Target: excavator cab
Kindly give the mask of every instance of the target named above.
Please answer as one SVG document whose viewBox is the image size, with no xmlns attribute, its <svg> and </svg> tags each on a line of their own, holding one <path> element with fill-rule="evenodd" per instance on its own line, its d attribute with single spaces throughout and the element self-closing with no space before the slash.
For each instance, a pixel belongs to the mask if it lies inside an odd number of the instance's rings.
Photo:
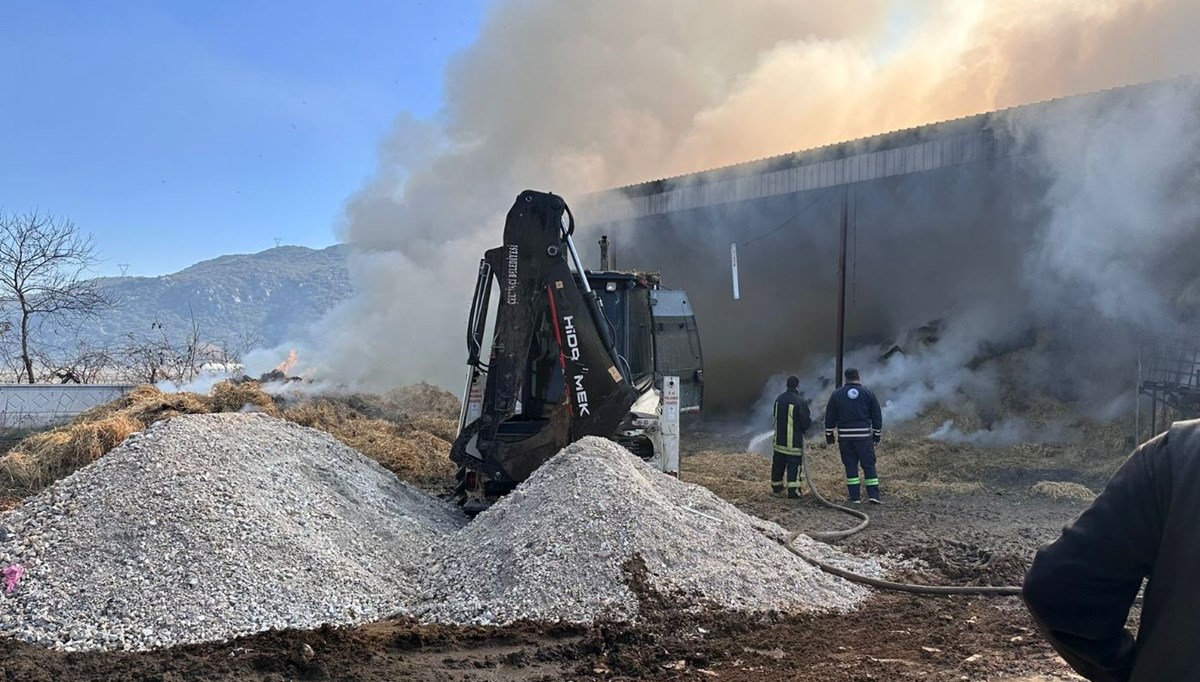
<svg viewBox="0 0 1200 682">
<path fill-rule="evenodd" d="M 677 427 L 663 424 L 661 416 L 700 408 L 703 377 L 698 331 L 684 292 L 662 290 L 655 274 L 584 270 L 572 241 L 573 219 L 564 201 L 556 195 L 527 191 L 519 195 L 506 220 L 504 245 L 488 251 L 482 259 L 468 324 L 468 367 L 459 434 L 450 455 L 460 468 L 456 497 L 462 504 L 486 503 L 508 492 L 567 444 L 587 435 L 607 436 L 663 470 L 677 471 Z M 492 337 L 487 361 L 482 360 L 486 337 Z"/>
</svg>

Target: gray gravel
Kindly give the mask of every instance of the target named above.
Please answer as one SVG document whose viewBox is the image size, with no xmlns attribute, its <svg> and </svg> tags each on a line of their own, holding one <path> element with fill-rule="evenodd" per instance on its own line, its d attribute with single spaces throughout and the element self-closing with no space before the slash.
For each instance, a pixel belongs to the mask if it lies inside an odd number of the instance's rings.
<svg viewBox="0 0 1200 682">
<path fill-rule="evenodd" d="M 324 433 L 255 413 L 177 417 L 154 425 L 93 464 L 78 471 L 0 518 L 0 565 L 21 564 L 27 570 L 13 597 L 0 596 L 0 633 L 64 650 L 141 649 L 228 638 L 269 629 L 364 622 L 406 610 L 416 595 L 419 578 L 437 541 L 466 523 L 459 511 L 397 480 L 390 472 Z"/>
<path fill-rule="evenodd" d="M 745 514 L 700 486 L 684 483 L 656 471 L 609 440 L 587 437 L 565 449 L 511 494 L 447 540 L 424 579 L 420 605 L 414 610 L 427 622 L 498 624 L 521 619 L 585 622 L 604 617 L 628 619 L 637 615 L 637 600 L 626 584 L 623 566 L 636 553 L 645 558 L 651 584 L 663 593 L 675 594 L 681 607 L 708 605 L 738 610 L 850 610 L 865 598 L 868 590 L 818 571 L 780 546 L 787 532 L 779 526 Z M 877 561 L 855 558 L 804 537 L 798 546 L 858 572 L 880 576 L 886 572 Z"/>
<path fill-rule="evenodd" d="M 428 622 L 500 624 L 522 619 L 581 622 L 637 616 L 638 602 L 626 583 L 625 564 L 636 554 L 645 559 L 651 584 L 686 608 L 710 606 L 740 610 L 849 610 L 867 596 L 867 590 L 820 572 L 782 548 L 785 529 L 743 513 L 706 490 L 661 474 L 610 441 L 591 437 L 570 446 L 468 527 L 459 510 L 410 487 L 372 461 L 324 433 L 260 414 L 182 416 L 157 424 L 0 518 L 0 566 L 22 565 L 26 572 L 12 597 L 0 593 L 0 634 L 65 650 L 144 649 L 231 638 L 268 629 L 356 623 L 407 612 Z M 885 567 L 802 537 L 805 551 L 864 574 L 883 575 Z"/>
</svg>

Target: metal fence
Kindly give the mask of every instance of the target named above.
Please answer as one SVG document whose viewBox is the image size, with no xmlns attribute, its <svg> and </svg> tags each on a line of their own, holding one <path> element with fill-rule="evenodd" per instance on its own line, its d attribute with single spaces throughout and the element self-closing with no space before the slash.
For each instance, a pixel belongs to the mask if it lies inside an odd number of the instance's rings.
<svg viewBox="0 0 1200 682">
<path fill-rule="evenodd" d="M 1145 387 L 1179 390 L 1200 390 L 1200 336 L 1186 335 L 1172 335 L 1156 339 L 1155 343 L 1144 348 L 1142 354 L 1142 382 Z"/>
<path fill-rule="evenodd" d="M 115 399 L 132 390 L 133 386 L 116 384 L 65 384 L 61 385 L 41 384 L 0 384 L 0 429 L 18 429 L 43 427 L 66 422 L 87 410 Z"/>
</svg>

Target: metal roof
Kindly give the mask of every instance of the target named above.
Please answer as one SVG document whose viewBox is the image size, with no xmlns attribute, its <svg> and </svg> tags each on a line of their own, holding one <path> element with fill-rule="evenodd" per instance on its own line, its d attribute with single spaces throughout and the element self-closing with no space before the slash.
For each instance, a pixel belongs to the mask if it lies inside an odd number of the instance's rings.
<svg viewBox="0 0 1200 682">
<path fill-rule="evenodd" d="M 993 124 L 1007 116 L 1036 116 L 1061 103 L 1101 97 L 1125 97 L 1148 88 L 1181 83 L 1193 85 L 1200 81 L 1194 75 L 1104 90 L 1087 94 L 1053 99 L 886 133 L 688 174 L 619 187 L 585 196 L 589 220 L 604 223 L 811 190 L 983 161 L 1004 153 L 1005 135 L 996 136 Z"/>
</svg>

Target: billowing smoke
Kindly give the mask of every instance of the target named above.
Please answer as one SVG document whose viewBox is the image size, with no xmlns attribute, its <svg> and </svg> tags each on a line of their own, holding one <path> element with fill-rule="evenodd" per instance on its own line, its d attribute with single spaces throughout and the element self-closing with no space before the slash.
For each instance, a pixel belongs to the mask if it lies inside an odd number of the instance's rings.
<svg viewBox="0 0 1200 682">
<path fill-rule="evenodd" d="M 967 433 L 955 426 L 953 420 L 945 421 L 937 430 L 927 435 L 931 439 L 956 444 L 967 444 L 985 447 L 1004 447 L 1032 441 L 1044 443 L 1066 443 L 1074 440 L 1079 436 L 1067 426 L 1057 422 L 1042 426 L 1036 425 L 1026 418 L 1014 417 L 998 422 L 988 429 Z"/>
<path fill-rule="evenodd" d="M 387 387 L 424 378 L 455 389 L 463 367 L 465 318 L 478 257 L 500 239 L 504 214 L 519 190 L 552 190 L 571 199 L 607 187 L 677 174 L 1066 94 L 1155 79 L 1192 68 L 1199 47 L 1190 32 L 1200 12 L 1191 0 L 975 0 L 851 0 L 838 4 L 779 0 L 564 3 L 545 0 L 507 0 L 493 4 L 478 42 L 456 58 L 446 74 L 446 107 L 433 121 L 402 115 L 380 147 L 378 170 L 347 204 L 342 236 L 354 247 L 351 268 L 357 295 L 318 323 L 301 349 L 301 372 L 367 387 Z M 1170 92 L 1159 106 L 1112 112 L 1064 112 L 1061 119 L 1035 125 L 1014 120 L 1005 133 L 1036 151 L 1040 168 L 1022 169 L 1050 190 L 1019 207 L 993 196 L 996 225 L 1021 224 L 1022 230 L 986 232 L 978 206 L 959 205 L 936 192 L 897 192 L 888 205 L 862 204 L 862 224 L 883 225 L 856 245 L 856 280 L 850 324 L 860 342 L 883 341 L 914 325 L 945 318 L 938 354 L 909 353 L 877 366 L 874 378 L 896 386 L 890 398 L 897 418 L 965 391 L 984 393 L 991 372 L 971 363 L 992 344 L 1010 343 L 1038 323 L 1077 324 L 1080 336 L 1095 333 L 1100 318 L 1130 322 L 1104 342 L 1128 345 L 1144 325 L 1176 317 L 1155 278 L 1165 271 L 1182 278 L 1186 264 L 1172 238 L 1189 236 L 1197 213 L 1184 192 L 1197 140 L 1186 94 Z M 702 269 L 718 283 L 692 295 L 714 301 L 701 310 L 713 404 L 728 407 L 751 403 L 771 374 L 822 361 L 817 355 L 830 347 L 832 235 L 822 232 L 798 251 L 792 267 L 759 273 L 795 294 L 782 315 L 754 314 L 752 326 L 715 301 L 728 285 L 723 275 L 729 240 L 685 239 L 646 253 L 645 258 L 674 257 L 645 265 L 685 274 Z M 917 227 L 893 216 L 927 214 L 930 202 L 945 206 L 945 225 Z M 776 296 L 778 288 L 750 284 L 743 309 Z M 1057 382 L 1071 367 L 1056 366 L 1039 373 Z M 1074 389 L 1094 380 L 1081 363 Z M 620 255 L 638 252 L 628 240 L 617 243 Z M 831 206 L 817 206 L 812 217 L 833 217 Z M 1069 311 L 1056 304 L 1064 295 L 1077 302 Z M 699 216 L 697 227 L 728 216 Z"/>
<path fill-rule="evenodd" d="M 1200 274 L 1190 257 L 1200 249 L 1200 202 L 1191 189 L 1200 178 L 1200 80 L 1184 79 L 1105 97 L 1069 100 L 1047 109 L 1000 117 L 999 132 L 1012 137 L 1013 158 L 1037 190 L 1026 190 L 1029 203 L 1009 211 L 1000 225 L 1020 236 L 1018 248 L 1004 249 L 978 242 L 979 256 L 943 243 L 933 247 L 957 277 L 986 283 L 964 299 L 939 297 L 947 306 L 932 340 L 903 337 L 890 355 L 887 345 L 865 344 L 848 355 L 847 366 L 857 366 L 884 401 L 884 419 L 894 424 L 912 420 L 934 404 L 974 411 L 986 428 L 973 434 L 964 434 L 949 422 L 930 436 L 946 441 L 998 445 L 1028 440 L 1059 441 L 1070 435 L 1062 424 L 1036 425 L 1024 419 L 1001 415 L 999 405 L 1017 393 L 1029 409 L 1031 395 L 1075 401 L 1078 415 L 1102 420 L 1129 413 L 1139 345 L 1195 325 Z M 926 298 L 936 295 L 915 276 L 897 277 L 871 297 L 904 309 L 906 297 Z M 808 375 L 807 394 L 823 401 L 831 390 L 832 358 L 818 354 L 797 370 Z M 1000 261 L 1009 277 L 994 277 L 975 267 L 985 261 Z M 760 413 L 783 382 L 777 374 L 764 390 Z M 918 314 L 900 325 L 920 325 L 924 320 Z M 962 225 L 971 235 L 984 236 L 976 229 Z M 895 326 L 880 331 L 897 334 Z"/>
</svg>

